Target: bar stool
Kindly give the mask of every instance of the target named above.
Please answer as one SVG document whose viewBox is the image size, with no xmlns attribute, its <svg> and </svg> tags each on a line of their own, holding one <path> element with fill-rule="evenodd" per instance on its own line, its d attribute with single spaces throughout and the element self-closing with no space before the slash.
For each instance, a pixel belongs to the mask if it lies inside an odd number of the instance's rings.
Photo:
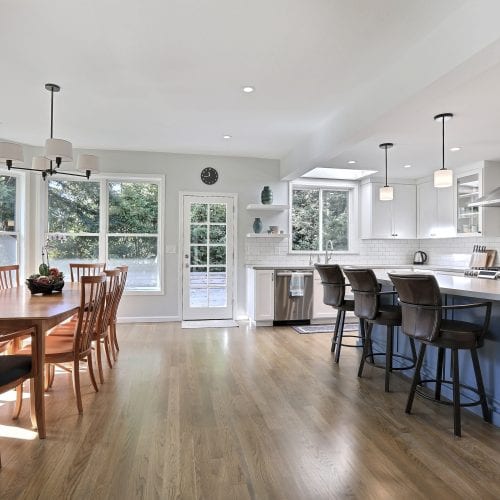
<svg viewBox="0 0 500 500">
<path fill-rule="evenodd" d="M 454 423 L 454 434 L 461 437 L 461 407 L 481 405 L 483 417 L 486 422 L 491 422 L 491 413 L 488 407 L 476 348 L 483 346 L 491 315 L 491 302 L 483 302 L 458 305 L 443 306 L 439 287 L 434 275 L 400 275 L 391 273 L 389 275 L 399 295 L 402 311 L 402 329 L 405 334 L 421 342 L 416 368 L 405 411 L 410 414 L 416 393 L 441 404 L 453 405 Z M 477 389 L 460 384 L 458 350 L 470 350 L 476 381 Z M 443 311 L 464 310 L 485 307 L 484 321 L 482 325 L 451 319 L 443 319 Z M 420 373 L 427 345 L 438 347 L 438 363 L 436 379 L 421 380 Z M 452 371 L 452 380 L 443 380 L 442 375 L 443 360 L 445 349 L 451 349 Z M 478 400 L 467 403 L 460 403 L 460 387 L 466 388 L 479 396 Z M 441 384 L 451 384 L 453 389 L 453 402 L 441 401 Z M 421 390 L 417 390 L 417 386 L 425 383 L 435 383 L 434 399 Z"/>
<path fill-rule="evenodd" d="M 416 352 L 414 342 L 410 337 L 410 345 L 412 352 L 412 358 L 393 352 L 394 327 L 401 326 L 401 309 L 398 305 L 388 304 L 381 304 L 381 297 L 392 297 L 396 296 L 396 291 L 382 291 L 375 275 L 372 269 L 344 268 L 344 272 L 350 282 L 354 297 L 354 311 L 356 315 L 367 323 L 365 342 L 357 377 L 362 377 L 365 361 L 369 356 L 373 366 L 385 369 L 385 393 L 390 391 L 390 372 L 397 370 L 407 370 L 413 368 L 416 362 Z M 381 325 L 386 326 L 386 352 L 372 352 L 372 333 L 373 325 Z M 385 366 L 373 363 L 374 356 L 385 356 Z M 393 358 L 402 359 L 411 363 L 401 366 L 393 366 Z"/>
<path fill-rule="evenodd" d="M 319 264 L 314 265 L 320 276 L 323 287 L 323 303 L 337 309 L 337 314 L 333 338 L 332 336 L 331 352 L 335 352 L 335 362 L 338 363 L 339 361 L 341 347 L 363 347 L 365 336 L 364 322 L 360 319 L 360 335 L 344 335 L 344 327 L 346 312 L 350 311 L 354 311 L 354 300 L 350 299 L 345 299 L 345 290 L 347 286 L 342 270 L 339 265 Z M 363 341 L 362 345 L 351 345 L 341 343 L 344 337 L 360 339 Z"/>
</svg>

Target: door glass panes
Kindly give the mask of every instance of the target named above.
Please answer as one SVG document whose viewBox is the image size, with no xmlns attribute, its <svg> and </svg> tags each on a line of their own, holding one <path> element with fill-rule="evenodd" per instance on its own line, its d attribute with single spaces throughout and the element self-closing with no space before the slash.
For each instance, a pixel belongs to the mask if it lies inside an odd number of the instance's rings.
<svg viewBox="0 0 500 500">
<path fill-rule="evenodd" d="M 0 175 L 0 231 L 9 231 L 13 232 L 16 231 L 16 177 Z M 10 262 L 13 263 L 17 261 L 15 260 Z"/>
<path fill-rule="evenodd" d="M 198 308 L 215 307 L 227 307 L 227 242 L 226 238 L 227 230 L 227 205 L 222 203 L 192 203 L 190 207 L 190 253 L 189 257 L 190 277 L 189 282 L 190 290 L 189 297 L 190 307 Z"/>
<path fill-rule="evenodd" d="M 458 177 L 457 180 L 457 233 L 463 234 L 468 233 L 477 233 L 479 230 L 479 207 L 468 207 L 469 203 L 476 201 L 479 196 L 479 173 Z"/>
</svg>

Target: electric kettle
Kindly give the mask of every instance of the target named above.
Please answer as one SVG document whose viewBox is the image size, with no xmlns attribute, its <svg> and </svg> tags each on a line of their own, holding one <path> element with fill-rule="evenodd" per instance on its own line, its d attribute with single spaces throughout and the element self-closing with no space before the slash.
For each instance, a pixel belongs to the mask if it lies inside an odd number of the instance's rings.
<svg viewBox="0 0 500 500">
<path fill-rule="evenodd" d="M 423 251 L 416 251 L 414 255 L 414 259 L 413 264 L 416 265 L 422 265 L 426 263 L 428 258 L 426 253 Z"/>
</svg>

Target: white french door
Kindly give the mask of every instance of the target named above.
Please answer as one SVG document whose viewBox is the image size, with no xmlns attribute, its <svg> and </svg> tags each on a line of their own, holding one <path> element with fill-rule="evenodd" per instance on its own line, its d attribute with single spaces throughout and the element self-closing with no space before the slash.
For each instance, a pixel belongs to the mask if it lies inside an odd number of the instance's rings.
<svg viewBox="0 0 500 500">
<path fill-rule="evenodd" d="M 234 238 L 234 198 L 229 196 L 199 196 L 185 194 L 183 198 L 183 252 L 182 256 L 183 282 L 183 309 L 182 316 L 184 320 L 219 319 L 233 319 Z"/>
</svg>

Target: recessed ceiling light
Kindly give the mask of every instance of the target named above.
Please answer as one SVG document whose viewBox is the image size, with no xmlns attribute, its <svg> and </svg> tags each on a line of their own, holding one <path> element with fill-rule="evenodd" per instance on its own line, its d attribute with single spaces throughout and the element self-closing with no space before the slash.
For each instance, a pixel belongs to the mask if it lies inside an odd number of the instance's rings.
<svg viewBox="0 0 500 500">
<path fill-rule="evenodd" d="M 413 166 L 411 164 L 407 164 L 402 167 L 404 168 L 410 168 Z"/>
<path fill-rule="evenodd" d="M 225 139 L 231 139 L 232 137 L 233 136 L 227 134 L 222 137 Z"/>
<path fill-rule="evenodd" d="M 455 152 L 459 151 L 463 148 L 459 147 L 452 147 L 451 146 L 450 151 Z"/>
<path fill-rule="evenodd" d="M 252 86 L 244 86 L 242 89 L 244 93 L 251 93 L 255 91 L 255 88 Z"/>
<path fill-rule="evenodd" d="M 355 164 L 358 163 L 354 160 L 350 160 L 346 163 L 351 164 Z"/>
</svg>

